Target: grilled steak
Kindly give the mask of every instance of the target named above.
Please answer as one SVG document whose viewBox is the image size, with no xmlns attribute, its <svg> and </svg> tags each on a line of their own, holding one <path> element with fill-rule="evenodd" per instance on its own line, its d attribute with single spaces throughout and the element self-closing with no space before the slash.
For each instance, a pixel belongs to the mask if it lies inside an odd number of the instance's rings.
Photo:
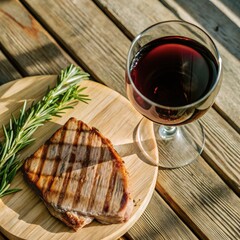
<svg viewBox="0 0 240 240">
<path fill-rule="evenodd" d="M 128 176 L 123 161 L 114 149 L 110 141 L 106 138 L 95 128 L 91 128 L 86 124 L 71 117 L 65 125 L 55 132 L 52 137 L 24 162 L 23 169 L 24 176 L 27 181 L 37 192 L 47 207 L 50 213 L 75 230 L 80 228 L 89 223 L 94 219 L 106 224 L 123 222 L 128 220 L 132 211 L 133 203 L 128 190 Z"/>
</svg>

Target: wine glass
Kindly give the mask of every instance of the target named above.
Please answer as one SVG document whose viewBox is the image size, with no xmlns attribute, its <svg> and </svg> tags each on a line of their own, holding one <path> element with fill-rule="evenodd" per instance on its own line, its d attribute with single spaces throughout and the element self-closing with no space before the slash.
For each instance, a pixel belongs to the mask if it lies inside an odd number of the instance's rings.
<svg viewBox="0 0 240 240">
<path fill-rule="evenodd" d="M 221 76 L 222 68 L 222 61 L 220 55 L 216 46 L 209 35 L 197 26 L 187 22 L 174 20 L 174 21 L 161 22 L 151 26 L 136 36 L 131 45 L 129 51 L 127 58 L 126 79 L 126 87 L 127 95 L 132 105 L 145 117 L 140 123 L 137 130 L 137 141 L 140 148 L 146 157 L 151 158 L 149 151 L 149 143 L 146 141 L 148 132 L 145 129 L 146 121 L 152 120 L 158 151 L 158 166 L 165 168 L 175 168 L 187 165 L 197 158 L 201 153 L 204 146 L 205 139 L 203 126 L 196 120 L 202 116 L 212 105 L 219 91 L 222 80 Z M 152 162 L 156 162 L 155 158 Z"/>
</svg>

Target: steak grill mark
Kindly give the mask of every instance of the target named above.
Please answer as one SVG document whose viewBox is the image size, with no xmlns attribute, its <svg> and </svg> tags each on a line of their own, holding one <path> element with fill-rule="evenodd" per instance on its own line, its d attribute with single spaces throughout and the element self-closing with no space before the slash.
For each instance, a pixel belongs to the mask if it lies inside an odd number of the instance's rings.
<svg viewBox="0 0 240 240">
<path fill-rule="evenodd" d="M 48 159 L 54 162 L 53 167 L 51 173 L 49 173 L 50 179 L 47 186 L 46 190 L 48 193 L 52 187 L 52 185 L 56 176 L 57 170 L 61 161 L 61 159 L 60 157 L 62 153 L 62 147 L 60 146 L 58 146 L 58 149 L 56 149 L 56 154 L 55 159 Z M 56 146 L 59 142 L 63 142 L 65 137 L 66 129 L 67 128 L 63 128 L 63 129 L 58 130 L 58 132 L 60 135 L 60 139 L 58 141 L 50 142 L 50 144 L 56 144 Z M 57 150 L 58 150 L 59 154 L 57 154 Z M 42 162 L 45 159 L 41 159 Z"/>
<path fill-rule="evenodd" d="M 87 139 L 86 150 L 86 157 L 83 156 L 82 159 L 82 170 L 80 175 L 76 192 L 73 201 L 73 205 L 72 203 L 73 208 L 77 208 L 77 206 L 80 200 L 80 198 L 82 187 L 86 179 L 86 175 L 87 171 L 88 162 L 90 154 L 91 145 L 90 145 L 92 140 L 91 136 L 91 132 L 82 132 L 83 137 L 84 141 L 83 141 L 84 143 Z"/>
<path fill-rule="evenodd" d="M 72 153 L 72 149 L 75 147 L 78 140 L 78 135 L 76 129 L 72 129 L 71 125 L 70 127 L 71 130 L 69 130 L 65 131 L 65 138 L 67 138 L 67 134 L 71 135 L 71 131 L 73 131 L 73 135 L 72 140 L 73 138 L 73 144 L 71 144 L 68 150 L 69 150 L 69 152 L 68 156 L 65 156 L 68 158 L 63 159 L 65 169 L 63 168 L 61 172 L 61 175 L 64 176 L 63 182 L 63 186 L 59 195 L 58 202 L 57 206 L 61 206 L 65 195 L 68 184 L 71 178 L 71 172 L 73 165 L 74 162 L 76 158 L 76 155 Z M 64 146 L 65 145 L 62 145 L 62 149 Z M 69 126 L 68 127 L 69 129 Z"/>
</svg>

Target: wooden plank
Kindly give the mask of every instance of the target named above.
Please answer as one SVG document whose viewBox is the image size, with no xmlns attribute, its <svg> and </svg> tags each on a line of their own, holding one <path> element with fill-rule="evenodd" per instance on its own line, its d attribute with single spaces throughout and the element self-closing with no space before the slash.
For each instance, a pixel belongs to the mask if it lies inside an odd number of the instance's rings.
<svg viewBox="0 0 240 240">
<path fill-rule="evenodd" d="M 132 1 L 124 0 L 119 1 L 115 0 L 114 1 L 108 0 L 94 0 L 95 3 L 126 33 L 132 39 L 139 33 L 151 25 L 158 22 L 172 19 L 176 19 L 175 15 L 170 11 L 163 5 L 158 2 L 160 1 L 154 0 L 150 0 L 146 1 L 142 0 L 136 0 Z"/>
<path fill-rule="evenodd" d="M 123 0 L 119 1 L 103 0 L 94 0 L 95 3 L 121 28 L 123 32 L 125 32 L 132 40 L 136 34 L 144 30 L 144 29 L 157 22 L 176 18 L 172 12 L 168 11 L 169 10 L 158 2 L 160 1 L 154 1 L 150 0 L 146 1 L 143 0 L 139 1 L 133 1 Z M 142 18 L 143 15 L 149 16 L 147 18 L 145 17 Z M 131 24 L 129 24 L 129 19 L 131 19 Z M 126 5 L 128 7 L 122 7 Z"/>
<path fill-rule="evenodd" d="M 65 46 L 78 62 L 80 62 L 89 73 L 96 79 L 124 95 L 125 94 L 124 79 L 124 70 L 126 59 L 126 57 L 130 42 L 126 37 L 109 18 L 105 16 L 99 8 L 91 1 L 86 0 L 80 1 L 69 1 L 61 0 L 57 1 L 37 0 L 32 1 L 23 1 L 34 13 L 41 21 L 42 24 Z"/>
<path fill-rule="evenodd" d="M 225 0 L 220 0 L 222 1 L 216 0 L 210 0 L 219 10 L 233 22 L 239 27 L 240 27 L 240 3 L 239 1 Z"/>
<path fill-rule="evenodd" d="M 208 113 L 204 115 L 201 121 L 204 127 L 205 131 L 206 140 L 203 155 L 205 159 L 235 192 L 240 197 L 240 146 L 240 135 L 235 133 L 237 132 L 220 116 L 216 113 L 214 109 L 210 109 Z"/>
<path fill-rule="evenodd" d="M 1 31 L 0 37 L 1 47 L 4 48 L 4 53 L 8 55 L 14 62 L 23 75 L 53 74 L 59 73 L 60 69 L 64 68 L 71 62 L 73 62 L 61 49 L 53 39 L 27 11 L 18 1 L 0 1 L 0 33 Z"/>
<path fill-rule="evenodd" d="M 21 78 L 21 77 L 20 73 L 16 70 L 5 56 L 1 50 L 0 51 L 0 85 L 4 84 L 15 79 Z"/>
<path fill-rule="evenodd" d="M 120 25 L 124 32 L 128 32 L 131 37 L 136 35 L 147 27 L 157 22 L 173 19 L 181 19 L 192 22 L 204 29 L 210 34 L 216 43 L 223 59 L 223 82 L 222 87 L 216 101 L 216 107 L 221 113 L 233 126 L 240 133 L 240 124 L 239 111 L 240 99 L 239 95 L 240 83 L 239 65 L 240 51 L 239 47 L 240 32 L 239 28 L 232 22 L 210 2 L 206 0 L 202 1 L 196 1 L 180 0 L 176 1 L 166 0 L 162 1 L 164 6 L 156 0 L 151 0 L 147 1 L 143 0 L 130 1 L 124 0 L 119 1 L 99 0 L 94 0 L 106 13 Z M 199 9 L 204 9 L 203 11 L 199 11 Z M 232 97 L 228 97 L 230 93 Z M 125 7 L 127 4 L 128 8 Z"/>
<path fill-rule="evenodd" d="M 192 240 L 197 238 L 186 226 L 173 211 L 168 209 L 169 207 L 161 198 L 156 192 L 153 195 L 151 202 L 142 216 L 128 232 L 127 235 L 132 239 L 150 240 L 159 239 L 170 239 L 179 240 L 186 239 Z"/>
<path fill-rule="evenodd" d="M 240 200 L 222 181 L 209 167 L 201 157 L 198 160 L 186 167 L 177 169 L 173 171 L 159 171 L 157 186 L 156 186 L 161 195 L 181 217 L 194 231 L 201 239 L 240 239 Z M 206 177 L 206 172 L 207 174 L 210 177 Z"/>
</svg>

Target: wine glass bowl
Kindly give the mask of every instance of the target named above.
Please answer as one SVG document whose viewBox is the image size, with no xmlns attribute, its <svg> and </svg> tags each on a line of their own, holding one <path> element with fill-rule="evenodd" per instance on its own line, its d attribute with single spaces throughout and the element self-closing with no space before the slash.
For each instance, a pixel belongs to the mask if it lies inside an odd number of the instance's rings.
<svg viewBox="0 0 240 240">
<path fill-rule="evenodd" d="M 154 123 L 153 125 L 159 153 L 159 166 L 169 168 L 173 168 L 183 166 L 193 161 L 201 153 L 204 143 L 204 137 L 203 128 L 197 120 L 211 107 L 219 91 L 221 84 L 222 61 L 219 53 L 214 43 L 208 34 L 198 27 L 190 23 L 182 21 L 168 21 L 155 24 L 136 36 L 130 47 L 127 60 L 126 77 L 126 87 L 127 95 L 131 103 L 141 114 Z M 140 124 L 138 131 L 138 142 L 141 149 L 147 156 L 147 151 L 144 147 L 141 134 L 144 124 Z M 168 152 L 167 156 L 161 155 L 161 151 Z"/>
</svg>

